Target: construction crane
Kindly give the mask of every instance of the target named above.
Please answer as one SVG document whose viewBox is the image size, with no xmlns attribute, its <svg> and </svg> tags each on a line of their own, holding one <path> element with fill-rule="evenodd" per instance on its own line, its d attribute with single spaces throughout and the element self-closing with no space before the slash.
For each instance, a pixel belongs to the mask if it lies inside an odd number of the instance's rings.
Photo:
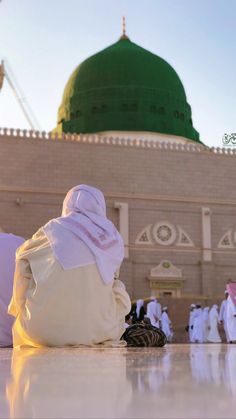
<svg viewBox="0 0 236 419">
<path fill-rule="evenodd" d="M 17 101 L 29 125 L 32 130 L 40 130 L 39 124 L 38 123 L 23 94 L 22 90 L 17 82 L 12 70 L 7 62 L 2 60 L 0 66 L 0 92 L 2 88 L 5 79 L 7 81 L 14 94 Z"/>
</svg>

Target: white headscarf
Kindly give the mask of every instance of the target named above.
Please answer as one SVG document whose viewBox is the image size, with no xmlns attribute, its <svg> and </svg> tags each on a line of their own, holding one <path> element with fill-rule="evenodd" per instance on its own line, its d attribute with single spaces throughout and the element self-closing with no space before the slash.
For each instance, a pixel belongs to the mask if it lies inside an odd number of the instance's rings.
<svg viewBox="0 0 236 419">
<path fill-rule="evenodd" d="M 144 305 L 144 301 L 142 299 L 138 299 L 140 300 L 137 300 L 136 305 L 136 313 L 138 319 L 139 316 L 141 307 Z"/>
<path fill-rule="evenodd" d="M 62 216 L 52 220 L 43 227 L 45 233 L 56 257 L 64 269 L 70 269 L 96 262 L 101 276 L 105 283 L 109 283 L 113 281 L 115 272 L 117 271 L 124 257 L 124 246 L 123 241 L 119 233 L 111 221 L 106 218 L 106 208 L 104 196 L 100 190 L 86 185 L 78 185 L 70 190 L 67 194 L 63 203 Z M 81 241 L 85 244 L 89 251 L 90 255 L 86 251 L 81 251 Z"/>
</svg>

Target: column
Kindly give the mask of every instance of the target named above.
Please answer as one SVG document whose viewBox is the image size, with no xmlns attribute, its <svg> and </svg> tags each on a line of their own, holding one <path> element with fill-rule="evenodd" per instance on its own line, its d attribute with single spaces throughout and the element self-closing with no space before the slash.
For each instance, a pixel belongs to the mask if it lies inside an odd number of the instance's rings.
<svg viewBox="0 0 236 419">
<path fill-rule="evenodd" d="M 128 248 L 129 242 L 129 222 L 128 205 L 127 203 L 119 202 L 114 202 L 114 207 L 119 210 L 119 230 L 124 242 L 125 248 L 125 258 L 128 259 L 129 257 L 129 246 Z"/>
<path fill-rule="evenodd" d="M 212 261 L 212 251 L 211 228 L 211 210 L 207 207 L 202 207 L 202 266 L 201 264 L 202 272 L 202 292 L 204 296 L 212 296 L 214 293 L 213 286 L 214 282 L 215 268 L 214 264 Z"/>
<path fill-rule="evenodd" d="M 209 208 L 203 206 L 202 211 L 202 235 L 203 261 L 206 262 L 211 262 L 212 260 L 212 254 L 211 233 L 211 212 Z"/>
</svg>

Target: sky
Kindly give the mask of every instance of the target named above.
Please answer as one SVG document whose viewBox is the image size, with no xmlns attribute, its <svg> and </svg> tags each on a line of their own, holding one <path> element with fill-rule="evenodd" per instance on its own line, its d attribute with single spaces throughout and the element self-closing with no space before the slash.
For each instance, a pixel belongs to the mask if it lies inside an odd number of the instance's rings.
<svg viewBox="0 0 236 419">
<path fill-rule="evenodd" d="M 126 17 L 127 34 L 132 41 L 164 59 L 172 65 L 182 80 L 192 112 L 193 125 L 199 131 L 201 140 L 208 146 L 222 147 L 222 138 L 225 133 L 230 134 L 236 132 L 236 31 L 235 27 L 236 9 L 236 0 L 70 0 L 0 0 L 0 60 L 5 60 L 10 75 L 22 92 L 22 98 L 26 106 L 30 107 L 41 131 L 50 131 L 56 126 L 57 114 L 65 85 L 74 68 L 85 59 L 95 53 L 116 42 L 122 33 L 122 16 Z M 0 93 L 0 127 L 29 129 L 29 126 L 6 80 Z"/>
</svg>

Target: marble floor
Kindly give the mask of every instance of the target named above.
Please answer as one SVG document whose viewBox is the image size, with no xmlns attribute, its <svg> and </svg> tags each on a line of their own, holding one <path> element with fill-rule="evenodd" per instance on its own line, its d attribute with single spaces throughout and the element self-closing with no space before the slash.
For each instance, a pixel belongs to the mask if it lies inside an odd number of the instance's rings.
<svg viewBox="0 0 236 419">
<path fill-rule="evenodd" d="M 212 344 L 181 345 L 177 344 L 155 349 L 100 348 L 60 349 L 28 349 L 18 350 L 0 349 L 0 418 L 192 418 L 236 418 L 236 345 Z"/>
</svg>

